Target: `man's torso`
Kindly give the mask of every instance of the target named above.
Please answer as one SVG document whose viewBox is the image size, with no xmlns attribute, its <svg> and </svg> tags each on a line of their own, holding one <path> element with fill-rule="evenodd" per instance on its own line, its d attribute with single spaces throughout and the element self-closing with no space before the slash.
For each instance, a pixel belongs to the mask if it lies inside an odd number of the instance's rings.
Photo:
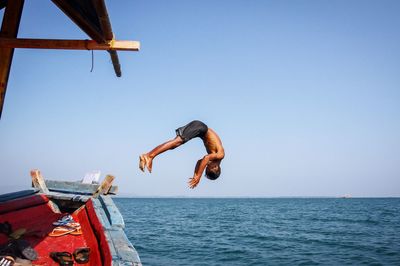
<svg viewBox="0 0 400 266">
<path fill-rule="evenodd" d="M 222 142 L 216 132 L 210 128 L 209 127 L 206 133 L 203 138 L 203 142 L 206 149 L 209 154 L 214 153 L 218 153 L 222 156 L 221 160 L 224 156 L 224 149 L 222 145 Z"/>
</svg>

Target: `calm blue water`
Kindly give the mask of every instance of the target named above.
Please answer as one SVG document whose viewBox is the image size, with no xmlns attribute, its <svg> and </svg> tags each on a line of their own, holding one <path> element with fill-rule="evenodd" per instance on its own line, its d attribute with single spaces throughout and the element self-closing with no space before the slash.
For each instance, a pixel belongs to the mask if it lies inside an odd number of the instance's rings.
<svg viewBox="0 0 400 266">
<path fill-rule="evenodd" d="M 274 199 L 127 199 L 119 198 L 114 200 L 125 218 L 127 236 L 138 251 L 144 265 L 361 265 L 400 265 L 400 199 L 288 199 L 284 198 Z"/>
</svg>

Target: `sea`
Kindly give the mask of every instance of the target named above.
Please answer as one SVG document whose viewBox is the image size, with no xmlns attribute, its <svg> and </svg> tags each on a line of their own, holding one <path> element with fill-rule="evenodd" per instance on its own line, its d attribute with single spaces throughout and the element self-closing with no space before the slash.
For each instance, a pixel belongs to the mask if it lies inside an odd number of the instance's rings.
<svg viewBox="0 0 400 266">
<path fill-rule="evenodd" d="M 400 265 L 400 198 L 115 198 L 116 203 L 124 218 L 127 236 L 138 252 L 143 265 L 290 265 Z"/>
</svg>

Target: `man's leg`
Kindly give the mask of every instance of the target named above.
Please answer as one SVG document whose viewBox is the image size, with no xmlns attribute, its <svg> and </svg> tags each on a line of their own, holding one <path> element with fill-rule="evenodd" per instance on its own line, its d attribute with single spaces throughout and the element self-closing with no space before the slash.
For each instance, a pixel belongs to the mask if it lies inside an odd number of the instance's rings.
<svg viewBox="0 0 400 266">
<path fill-rule="evenodd" d="M 155 157 L 164 152 L 168 150 L 174 149 L 179 146 L 183 144 L 183 142 L 182 137 L 178 136 L 173 139 L 166 142 L 154 148 L 154 149 L 147 153 L 140 156 L 140 160 L 139 167 L 143 172 L 146 165 L 147 168 L 151 174 L 152 168 L 152 161 Z"/>
</svg>

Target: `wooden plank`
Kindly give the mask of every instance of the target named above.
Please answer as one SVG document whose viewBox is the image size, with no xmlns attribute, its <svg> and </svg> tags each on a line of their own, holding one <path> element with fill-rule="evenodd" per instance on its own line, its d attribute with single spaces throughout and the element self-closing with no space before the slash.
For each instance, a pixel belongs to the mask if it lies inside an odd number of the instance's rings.
<svg viewBox="0 0 400 266">
<path fill-rule="evenodd" d="M 121 77 L 122 74 L 117 52 L 113 50 L 110 50 L 109 52 L 110 56 L 114 69 L 115 72 L 117 77 Z"/>
<path fill-rule="evenodd" d="M 93 4 L 97 14 L 102 31 L 106 40 L 110 40 L 114 39 L 110 21 L 107 10 L 104 0 L 92 0 L 92 4 Z"/>
<path fill-rule="evenodd" d="M 57 192 L 54 192 L 51 191 L 45 195 L 50 199 L 65 201 L 76 202 L 84 203 L 88 201 L 91 197 L 91 196 L 78 195 L 74 194 L 69 194 Z"/>
<path fill-rule="evenodd" d="M 98 218 L 100 221 L 103 227 L 103 229 L 107 229 L 108 230 L 112 229 L 111 226 L 110 222 L 104 210 L 103 206 L 99 200 L 98 198 L 92 198 L 93 206 L 94 209 Z"/>
<path fill-rule="evenodd" d="M 4 8 L 7 4 L 7 0 L 0 0 L 0 10 Z"/>
<path fill-rule="evenodd" d="M 32 179 L 32 181 L 33 187 L 37 188 L 43 193 L 49 193 L 49 191 L 45 183 L 44 179 L 39 170 L 35 169 L 30 172 Z"/>
<path fill-rule="evenodd" d="M 46 185 L 50 191 L 55 191 L 62 192 L 79 194 L 88 195 L 93 195 L 97 190 L 99 186 L 98 184 L 84 184 L 80 182 L 63 181 L 51 180 L 45 180 Z M 108 192 L 110 194 L 116 194 L 118 187 L 116 186 L 112 186 Z"/>
<path fill-rule="evenodd" d="M 85 205 L 88 217 L 90 221 L 91 227 L 92 227 L 98 241 L 99 245 L 102 248 L 98 251 L 100 251 L 103 261 L 103 265 L 113 265 L 112 262 L 112 248 L 109 244 L 108 246 L 107 235 L 106 237 L 104 226 L 105 226 L 102 222 L 100 218 L 99 212 L 102 212 L 102 209 L 97 208 L 95 202 L 99 200 L 91 198 Z M 98 204 L 101 208 L 101 204 L 99 202 Z"/>
<path fill-rule="evenodd" d="M 106 196 L 100 196 L 99 199 L 103 206 L 103 208 L 105 212 L 106 213 L 112 227 L 114 227 L 125 228 L 125 224 L 122 216 L 120 212 L 114 202 L 110 196 L 104 195 Z"/>
<path fill-rule="evenodd" d="M 61 0 L 52 0 L 52 2 L 58 6 L 75 24 L 79 27 L 91 38 L 95 40 L 100 43 L 105 42 L 106 42 L 106 40 L 103 35 L 101 29 L 91 22 L 89 18 L 74 8 L 74 2 L 70 3 L 69 1 Z"/>
<path fill-rule="evenodd" d="M 136 250 L 130 242 L 126 235 L 122 229 L 115 229 L 117 230 L 112 230 L 108 231 L 109 234 L 117 254 L 117 258 L 116 259 L 112 258 L 114 263 L 119 263 L 119 265 L 141 265 L 141 262 L 138 254 Z"/>
<path fill-rule="evenodd" d="M 93 195 L 93 197 L 97 198 L 100 194 L 107 194 L 110 189 L 112 185 L 112 183 L 115 178 L 115 177 L 111 175 L 107 175 L 100 186 L 99 186 L 97 190 Z"/>
<path fill-rule="evenodd" d="M 69 40 L 47 39 L 34 39 L 18 38 L 20 39 L 12 38 L 0 38 L 0 48 L 21 48 L 44 49 L 55 49 L 78 50 L 105 50 L 114 51 L 118 50 L 123 51 L 139 51 L 140 47 L 140 42 L 136 41 L 120 41 L 114 40 L 104 44 L 102 43 L 100 44 L 93 40 Z"/>
<path fill-rule="evenodd" d="M 54 202 L 50 200 L 48 203 L 48 205 L 54 213 L 61 213 L 61 212 L 58 205 L 54 203 Z"/>
<path fill-rule="evenodd" d="M 14 0 L 12 1 L 8 1 L 4 14 L 1 28 L 0 33 L 0 37 L 14 38 L 17 37 L 20 21 L 24 4 L 24 0 Z M 0 48 L 0 105 L 0 119 L 1 117 L 5 98 L 10 69 L 11 67 L 14 50 L 13 48 Z"/>
<path fill-rule="evenodd" d="M 5 202 L 11 200 L 17 199 L 23 197 L 30 196 L 35 194 L 40 191 L 37 189 L 28 189 L 30 190 L 25 190 L 14 192 L 4 194 L 0 195 L 0 203 L 3 202 Z"/>
<path fill-rule="evenodd" d="M 129 240 L 121 227 L 110 224 L 110 221 L 107 216 L 106 211 L 103 204 L 100 199 L 92 199 L 94 210 L 103 227 L 105 238 L 107 242 L 110 249 L 111 254 L 113 263 L 112 265 L 129 265 L 140 266 L 142 265 L 138 253 Z M 103 196 L 100 198 L 108 198 Z"/>
</svg>

